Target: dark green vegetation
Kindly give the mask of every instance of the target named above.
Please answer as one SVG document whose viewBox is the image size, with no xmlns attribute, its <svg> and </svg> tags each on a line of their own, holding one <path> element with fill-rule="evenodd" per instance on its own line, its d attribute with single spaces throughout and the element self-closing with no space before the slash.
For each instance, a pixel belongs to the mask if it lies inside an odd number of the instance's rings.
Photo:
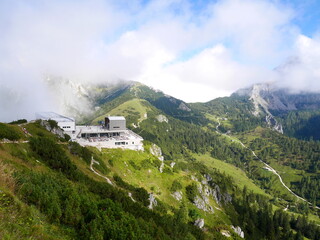
<svg viewBox="0 0 320 240">
<path fill-rule="evenodd" d="M 279 113 L 277 116 L 281 121 L 284 127 L 284 131 L 286 135 L 300 139 L 308 140 L 312 139 L 313 140 L 320 140 L 320 110 L 305 110 L 303 111 L 292 111 L 283 113 Z"/>
<path fill-rule="evenodd" d="M 297 199 L 280 184 L 278 177 L 264 169 L 262 164 L 252 154 L 250 150 L 244 148 L 237 142 L 221 136 L 215 132 L 217 126 L 220 121 L 219 131 L 235 133 L 249 146 L 256 150 L 259 157 L 269 163 L 277 162 L 275 168 L 289 167 L 291 172 L 283 180 L 298 194 L 317 204 L 318 198 L 318 180 L 317 175 L 319 171 L 318 165 L 319 163 L 317 143 L 297 140 L 269 131 L 263 135 L 252 138 L 251 133 L 260 126 L 266 128 L 265 117 L 262 113 L 259 118 L 252 114 L 254 107 L 248 97 L 235 95 L 229 98 L 221 98 L 205 103 L 186 104 L 179 100 L 164 95 L 140 84 L 134 84 L 118 97 L 110 101 L 106 101 L 102 108 L 105 113 L 110 112 L 114 114 L 124 114 L 123 107 L 133 106 L 131 114 L 137 117 L 128 119 L 131 128 L 146 139 L 160 146 L 166 160 L 173 160 L 182 159 L 195 162 L 194 153 L 203 154 L 210 152 L 212 157 L 223 160 L 240 168 L 260 187 L 273 196 L 272 203 L 284 208 L 288 204 L 293 211 L 305 214 L 309 213 L 309 208 L 306 204 L 297 202 Z M 195 184 L 191 183 L 186 186 L 186 193 L 189 200 L 194 200 L 196 189 Z M 145 108 L 139 111 L 133 104 L 132 99 L 142 99 Z M 158 121 L 159 114 L 166 116 L 167 121 Z M 254 148 L 254 144 L 262 144 L 262 149 Z M 177 189 L 177 184 L 171 184 L 172 189 Z M 147 118 L 141 118 L 143 112 L 147 114 Z M 264 141 L 260 143 L 255 142 L 251 147 L 252 141 Z M 294 170 L 300 170 L 300 177 Z M 135 163 L 135 170 L 140 169 Z M 273 135 L 272 140 L 268 134 Z M 131 127 L 133 122 L 136 127 Z M 311 186 L 315 190 L 309 190 Z"/>
<path fill-rule="evenodd" d="M 248 192 L 245 187 L 242 192 L 234 203 L 236 214 L 236 220 L 244 226 L 245 230 L 248 234 L 250 236 L 248 239 L 281 239 L 285 240 L 290 239 L 303 239 L 304 236 L 310 239 L 320 239 L 320 228 L 314 223 L 308 223 L 306 218 L 301 216 L 297 217 L 288 214 L 281 210 L 272 211 L 272 206 L 266 197 Z M 255 238 L 251 238 L 252 235 Z"/>
<path fill-rule="evenodd" d="M 250 148 L 254 150 L 258 155 L 260 157 L 272 165 L 276 159 L 276 163 L 286 167 L 290 167 L 292 169 L 300 170 L 299 176 L 295 181 L 291 181 L 292 188 L 296 193 L 305 198 L 313 204 L 316 205 L 320 205 L 320 195 L 319 191 L 320 183 L 319 177 L 320 161 L 320 142 L 316 141 L 305 141 L 287 137 L 276 133 L 276 132 L 268 130 L 251 132 L 251 136 L 258 133 L 258 137 L 253 139 L 247 144 L 250 144 Z"/>
<path fill-rule="evenodd" d="M 195 227 L 164 213 L 165 208 L 150 210 L 146 208 L 148 193 L 142 188 L 136 188 L 126 184 L 126 187 L 133 191 L 137 202 L 133 202 L 123 190 L 114 187 L 104 182 L 98 181 L 83 173 L 76 165 L 78 161 L 88 162 L 88 151 L 77 145 L 71 143 L 69 148 L 65 145 L 57 143 L 54 136 L 45 137 L 39 136 L 30 138 L 29 144 L 21 146 L 28 151 L 28 156 L 22 161 L 13 157 L 7 157 L 6 164 L 18 166 L 14 174 L 14 181 L 16 186 L 13 193 L 22 201 L 29 206 L 35 206 L 45 217 L 46 224 L 55 224 L 69 237 L 75 239 L 204 239 L 204 234 Z M 0 202 L 1 208 L 14 204 L 9 198 Z M 43 165 L 38 170 L 33 167 L 37 161 L 44 163 L 47 167 Z M 70 154 L 82 157 L 73 164 Z M 8 229 L 7 238 L 13 237 Z M 95 156 L 93 152 L 89 155 Z"/>
<path fill-rule="evenodd" d="M 100 108 L 94 115 L 86 117 L 85 123 L 102 121 L 106 115 L 125 115 L 128 127 L 145 138 L 145 152 L 117 149 L 98 150 L 93 148 L 84 148 L 74 142 L 68 142 L 68 138 L 60 138 L 45 130 L 39 122 L 22 124 L 32 136 L 23 133 L 21 126 L 0 124 L 0 138 L 6 138 L 12 141 L 0 144 L 0 238 L 7 239 L 31 238 L 36 239 L 241 239 L 231 226 L 240 226 L 246 239 L 319 239 L 319 211 L 311 205 L 319 205 L 319 173 L 320 143 L 316 141 L 305 141 L 281 135 L 267 128 L 263 115 L 256 117 L 252 114 L 254 107 L 248 98 L 234 95 L 230 98 L 220 98 L 207 103 L 188 104 L 138 83 L 122 83 L 114 87 L 96 86 L 97 94 L 93 96 L 95 106 Z M 251 152 L 240 144 L 238 139 L 255 151 L 258 157 L 278 171 L 287 185 L 298 194 L 307 199 L 311 204 L 300 201 L 281 185 L 278 177 L 267 169 Z M 289 113 L 285 124 L 292 127 L 292 137 L 296 133 L 302 118 L 307 122 L 316 115 L 297 112 Z M 108 184 L 105 179 L 94 174 L 90 169 L 92 157 L 97 163 L 93 164 L 94 169 L 112 181 L 113 186 Z M 154 144 L 161 147 L 164 163 L 150 153 L 156 148 Z M 194 226 L 194 221 L 204 218 L 204 230 Z M 150 192 L 156 200 L 150 210 Z M 56 122 L 49 121 L 50 128 L 56 128 Z M 229 132 L 233 137 L 226 136 L 221 133 Z M 215 132 L 219 123 L 220 133 Z"/>
<path fill-rule="evenodd" d="M 17 126 L 11 126 L 6 124 L 0 123 L 0 139 L 7 139 L 12 141 L 19 140 L 23 136 L 21 132 L 18 128 Z"/>
<path fill-rule="evenodd" d="M 217 121 L 216 117 L 224 120 L 219 127 L 222 132 L 232 131 L 233 132 L 241 132 L 253 129 L 258 126 L 265 125 L 264 121 L 264 117 L 256 117 L 252 115 L 254 107 L 250 100 L 246 97 L 233 95 L 232 97 L 228 97 L 218 98 L 213 100 L 206 103 L 201 103 L 191 104 L 192 108 L 197 109 L 202 115 L 206 116 L 211 120 Z M 216 124 L 212 126 L 215 128 Z"/>
<path fill-rule="evenodd" d="M 22 124 L 27 123 L 27 120 L 25 119 L 18 119 L 20 120 L 13 121 L 8 124 Z"/>
</svg>

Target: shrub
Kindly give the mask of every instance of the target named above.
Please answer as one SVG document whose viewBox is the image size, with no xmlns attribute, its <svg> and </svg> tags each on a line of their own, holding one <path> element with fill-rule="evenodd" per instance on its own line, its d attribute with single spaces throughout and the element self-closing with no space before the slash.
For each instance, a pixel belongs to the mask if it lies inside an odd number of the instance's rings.
<svg viewBox="0 0 320 240">
<path fill-rule="evenodd" d="M 27 120 L 25 119 L 18 119 L 20 120 L 13 121 L 8 124 L 20 124 L 27 123 Z"/>
<path fill-rule="evenodd" d="M 197 185 L 195 183 L 191 183 L 193 184 L 187 186 L 186 189 L 187 198 L 192 202 L 193 202 L 196 197 L 198 193 Z"/>
<path fill-rule="evenodd" d="M 172 185 L 170 189 L 171 192 L 175 192 L 181 190 L 182 188 L 182 186 L 180 182 L 176 179 L 176 181 L 175 179 L 172 183 Z"/>
<path fill-rule="evenodd" d="M 75 169 L 76 171 L 76 166 L 72 163 L 71 162 L 69 158 L 64 151 L 61 146 L 56 143 L 51 139 L 46 137 L 32 137 L 30 140 L 29 144 L 30 144 L 32 150 L 50 167 L 57 170 L 61 170 L 61 172 L 68 174 L 74 174 Z"/>
<path fill-rule="evenodd" d="M 0 139 L 8 139 L 13 141 L 17 140 L 21 138 L 21 136 L 13 126 L 5 125 L 7 124 L 0 123 Z"/>
</svg>

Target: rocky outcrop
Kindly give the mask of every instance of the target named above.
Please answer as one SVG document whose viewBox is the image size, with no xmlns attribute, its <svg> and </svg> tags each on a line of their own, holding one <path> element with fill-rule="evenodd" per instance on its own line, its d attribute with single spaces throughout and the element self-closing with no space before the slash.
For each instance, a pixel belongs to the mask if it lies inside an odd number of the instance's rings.
<svg viewBox="0 0 320 240">
<path fill-rule="evenodd" d="M 181 102 L 178 108 L 179 109 L 181 110 L 190 112 L 192 110 L 183 102 Z"/>
<path fill-rule="evenodd" d="M 162 174 L 164 166 L 164 157 L 162 156 L 162 152 L 160 147 L 155 144 L 152 144 L 151 148 L 150 146 L 150 153 L 155 156 L 161 161 L 161 166 L 160 164 L 159 170 Z"/>
<path fill-rule="evenodd" d="M 271 89 L 269 84 L 257 84 L 252 87 L 252 90 L 251 95 L 249 99 L 253 102 L 255 110 L 254 109 L 253 115 L 258 116 L 261 114 L 266 114 L 266 122 L 268 126 L 278 132 L 283 134 L 283 131 L 282 126 L 270 112 L 269 109 L 269 104 L 266 97 L 270 93 Z"/>
<path fill-rule="evenodd" d="M 183 197 L 183 195 L 181 191 L 177 191 L 171 194 L 176 200 L 181 201 Z"/>
<path fill-rule="evenodd" d="M 204 220 L 205 219 L 197 219 L 194 223 L 194 225 L 201 229 L 203 228 L 205 223 Z"/>
<path fill-rule="evenodd" d="M 227 204 L 231 202 L 232 200 L 232 196 L 227 193 L 221 193 L 220 187 L 219 186 L 214 184 L 215 185 L 211 187 L 211 193 L 215 200 L 218 204 L 219 205 L 220 205 L 221 207 L 222 203 Z"/>
<path fill-rule="evenodd" d="M 148 208 L 151 209 L 153 209 L 154 206 L 157 206 L 157 201 L 154 195 L 152 194 L 154 193 L 150 193 L 149 196 L 148 201 L 149 199 L 149 204 Z"/>
<path fill-rule="evenodd" d="M 316 110 L 320 108 L 320 93 L 311 92 L 307 92 L 299 91 L 281 87 L 280 83 L 268 83 L 256 84 L 249 88 L 245 89 L 238 90 L 233 96 L 244 96 L 248 97 L 253 104 L 254 108 L 252 112 L 253 116 L 265 116 L 266 124 L 272 129 L 281 133 L 283 133 L 283 129 L 282 125 L 278 122 L 274 115 L 281 113 L 287 113 L 288 111 L 303 110 Z"/>
<path fill-rule="evenodd" d="M 168 123 L 168 118 L 164 115 L 161 114 L 157 116 L 156 118 L 159 122 L 163 123 L 161 122 L 164 122 Z"/>
<path fill-rule="evenodd" d="M 153 145 L 150 147 L 150 153 L 155 156 L 161 161 L 165 160 L 164 159 L 162 155 L 162 151 L 160 147 L 155 144 L 151 144 Z"/>
<path fill-rule="evenodd" d="M 214 183 L 212 178 L 209 174 L 205 174 L 203 180 L 202 178 L 201 183 L 200 183 L 196 177 L 192 176 L 191 175 L 192 180 L 199 182 L 197 188 L 199 195 L 196 196 L 193 201 L 194 205 L 198 208 L 206 212 L 213 213 L 214 213 L 214 209 L 213 208 L 210 204 L 210 197 L 212 197 L 217 203 L 219 205 L 231 203 L 232 199 L 231 195 L 226 192 L 222 193 L 220 189 L 219 185 L 218 185 Z"/>
<path fill-rule="evenodd" d="M 242 238 L 244 238 L 244 233 L 240 227 L 238 225 L 237 227 L 231 226 L 231 227 L 237 235 L 238 235 Z"/>
<path fill-rule="evenodd" d="M 204 190 L 206 195 L 211 195 L 218 204 L 219 205 L 231 203 L 232 199 L 231 195 L 226 192 L 222 193 L 220 187 L 215 183 L 213 181 L 212 177 L 208 174 L 204 174 L 204 177 L 205 179 L 201 181 L 203 182 L 202 183 L 209 186 L 207 187 L 205 187 Z"/>
<path fill-rule="evenodd" d="M 64 132 L 61 128 L 57 127 L 54 127 L 52 128 L 48 121 L 44 120 L 40 120 L 40 125 L 41 125 L 46 128 L 46 130 L 62 138 L 64 138 Z"/>
<path fill-rule="evenodd" d="M 224 236 L 228 238 L 232 236 L 231 235 L 229 231 L 225 230 L 221 230 L 220 233 Z"/>
<path fill-rule="evenodd" d="M 272 129 L 278 132 L 283 134 L 283 129 L 281 124 L 280 124 L 269 110 L 271 109 L 270 106 L 271 105 L 269 96 L 271 96 L 274 91 L 274 85 L 272 84 L 256 84 L 251 87 L 252 88 L 247 89 L 243 89 L 236 92 L 236 95 L 243 96 L 249 96 L 249 100 L 253 103 L 254 109 L 252 113 L 253 115 L 257 117 L 261 115 L 266 115 L 265 119 L 268 126 Z M 280 101 L 278 101 L 278 105 L 280 106 Z"/>
<path fill-rule="evenodd" d="M 208 203 L 209 201 L 208 197 L 204 197 L 204 198 L 197 196 L 196 196 L 193 202 L 195 206 L 199 209 L 200 209 L 206 212 L 214 213 L 213 207 L 209 204 Z"/>
</svg>

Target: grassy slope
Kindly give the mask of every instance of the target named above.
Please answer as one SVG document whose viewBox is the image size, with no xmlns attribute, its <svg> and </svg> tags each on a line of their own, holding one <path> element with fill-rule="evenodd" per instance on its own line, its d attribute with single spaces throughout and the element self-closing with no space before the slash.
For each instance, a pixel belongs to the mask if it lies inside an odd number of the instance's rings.
<svg viewBox="0 0 320 240">
<path fill-rule="evenodd" d="M 260 188 L 248 177 L 244 171 L 237 167 L 224 161 L 213 158 L 208 154 L 206 155 L 195 155 L 196 159 L 211 168 L 215 168 L 228 175 L 232 176 L 236 185 L 242 189 L 245 185 L 247 188 L 255 193 L 267 196 L 271 198 L 271 196 L 265 192 L 265 191 Z"/>
<path fill-rule="evenodd" d="M 303 170 L 299 170 L 291 168 L 290 166 L 286 166 L 281 164 L 276 160 L 278 159 L 270 158 L 268 159 L 263 159 L 264 161 L 268 161 L 270 166 L 274 168 L 281 176 L 286 185 L 290 186 L 292 181 L 293 182 L 300 181 L 304 172 Z M 258 126 L 255 130 L 248 133 L 242 136 L 243 140 L 244 138 L 247 145 L 248 145 L 257 138 L 261 138 L 263 133 L 266 130 Z M 275 148 L 277 152 L 279 150 L 277 146 L 278 145 L 273 144 L 270 141 L 267 146 L 264 147 L 266 148 Z M 254 152 L 259 156 L 260 152 L 259 150 Z"/>
<path fill-rule="evenodd" d="M 291 201 L 296 200 L 282 185 L 279 181 L 278 177 L 266 170 L 262 169 L 263 164 L 257 161 L 252 163 L 254 171 L 258 171 L 261 178 L 270 179 L 269 185 L 270 189 L 266 191 L 264 190 L 247 177 L 244 172 L 239 174 L 239 178 L 235 178 L 235 182 L 242 188 L 245 184 L 251 190 L 256 193 L 264 194 L 270 196 L 270 193 L 277 193 L 277 195 Z M 148 109 L 146 106 L 146 100 L 134 99 L 123 103 L 111 110 L 108 114 L 131 116 L 133 112 L 129 110 L 134 110 L 137 119 L 143 119 L 144 114 Z M 215 159 L 213 159 L 208 156 L 201 156 L 196 158 L 208 166 L 212 167 L 215 163 L 215 167 L 231 176 L 238 174 L 241 170 L 228 163 Z M 288 167 L 277 164 L 276 161 L 271 161 L 270 165 L 275 168 L 283 177 L 284 182 L 289 186 L 291 181 L 298 181 L 301 177 L 301 172 Z M 222 122 L 220 127 L 228 129 L 232 127 L 230 120 L 226 118 L 222 119 L 214 112 L 212 112 L 213 114 L 206 113 L 206 117 L 210 122 L 211 129 L 214 129 L 218 121 Z M 148 180 L 143 177 L 153 174 L 146 173 L 133 177 L 144 180 L 136 183 L 138 187 L 141 183 L 143 187 L 145 181 L 155 184 L 155 181 L 149 176 Z M 261 134 L 262 128 L 258 127 L 256 131 L 258 131 L 258 135 L 245 135 L 249 142 L 257 137 L 261 137 Z M 171 195 L 166 193 L 162 195 L 168 197 L 162 199 L 172 199 Z M 150 189 L 151 185 L 147 186 L 146 189 Z M 170 205 L 175 203 L 169 200 Z M 167 180 L 172 180 L 169 176 Z M 130 183 L 133 180 L 129 178 Z M 285 172 L 287 174 L 281 174 Z M 167 187 L 166 185 L 161 187 Z M 285 201 L 283 204 L 285 206 Z"/>
<path fill-rule="evenodd" d="M 13 175 L 15 171 L 27 168 L 32 168 L 36 171 L 45 171 L 45 167 L 41 163 L 36 161 L 32 156 L 28 154 L 30 149 L 27 143 L 4 143 L 0 145 L 0 239 L 71 239 L 71 235 L 67 233 L 66 229 L 62 229 L 58 226 L 48 223 L 45 216 L 39 212 L 40 211 L 32 206 L 26 205 L 19 200 L 15 194 L 16 190 L 16 184 Z M 17 131 L 21 131 L 20 135 L 23 135 L 20 128 L 16 128 Z"/>
<path fill-rule="evenodd" d="M 210 214 L 198 209 L 185 198 L 185 187 L 194 182 L 191 178 L 191 174 L 195 176 L 196 172 L 172 171 L 171 167 L 165 165 L 166 170 L 162 173 L 160 173 L 159 168 L 155 165 L 143 163 L 147 159 L 152 161 L 156 159 L 155 157 L 145 152 L 138 152 L 130 150 L 114 149 L 107 149 L 102 151 L 102 157 L 107 165 L 108 164 L 111 170 L 110 177 L 111 177 L 115 174 L 119 175 L 122 179 L 136 187 L 143 187 L 149 192 L 153 192 L 158 199 L 172 207 L 177 208 L 181 205 L 181 202 L 177 201 L 171 194 L 170 188 L 174 180 L 178 180 L 183 187 L 182 189 L 184 202 L 186 203 L 188 208 L 196 210 L 209 226 L 213 226 L 219 224 L 231 224 L 231 222 L 222 210 L 216 210 L 215 214 Z M 216 208 L 220 208 L 215 201 L 210 200 L 210 204 Z M 132 166 L 130 160 L 134 162 L 136 166 Z M 113 165 L 109 165 L 111 161 Z"/>
<path fill-rule="evenodd" d="M 302 176 L 307 174 L 305 171 L 292 168 L 293 167 L 283 165 L 278 162 L 276 158 L 269 158 L 267 159 L 263 159 L 264 161 L 268 161 L 269 165 L 277 171 L 282 178 L 285 184 L 290 188 L 291 184 L 301 180 Z M 297 198 L 292 195 L 288 190 L 284 188 L 277 177 L 266 170 L 265 169 L 263 175 L 271 177 L 271 190 L 279 196 L 281 196 L 293 204 L 296 202 L 301 202 Z M 239 135 L 243 142 L 248 146 L 253 141 L 258 138 L 261 138 L 263 133 L 266 129 L 259 127 L 258 126 L 255 130 Z M 312 221 L 317 221 L 315 222 L 320 223 L 320 217 L 313 214 L 309 214 L 308 219 Z M 273 147 L 272 148 L 278 149 L 276 145 L 269 142 L 267 146 L 263 146 L 267 148 Z M 260 151 L 256 149 L 256 154 L 260 157 Z M 284 205 L 289 203 L 283 202 Z M 300 214 L 295 214 L 298 215 Z"/>
<path fill-rule="evenodd" d="M 15 180 L 12 176 L 15 171 L 19 171 L 25 169 L 31 169 L 36 172 L 46 172 L 50 175 L 52 170 L 48 169 L 43 163 L 34 157 L 28 143 L 8 143 L 4 144 L 0 144 L 0 227 L 0 239 L 72 239 L 73 234 L 66 229 L 62 229 L 60 225 L 56 226 L 48 223 L 45 216 L 36 209 L 21 202 L 15 194 Z M 116 174 L 120 176 L 127 182 L 136 187 L 143 187 L 149 192 L 154 192 L 157 198 L 170 207 L 169 209 L 178 209 L 181 204 L 171 196 L 170 188 L 173 181 L 177 179 L 182 183 L 183 187 L 182 191 L 185 193 L 185 187 L 193 182 L 188 173 L 182 171 L 178 172 L 172 172 L 169 166 L 165 165 L 166 173 L 160 173 L 157 165 L 152 165 L 152 161 L 160 161 L 155 157 L 147 152 L 116 149 L 108 149 L 101 152 L 93 148 L 92 150 L 110 167 L 111 171 L 108 175 L 111 179 Z M 201 217 L 205 218 L 206 224 L 211 227 L 217 224 L 222 224 L 225 229 L 229 229 L 231 222 L 228 217 L 222 210 L 217 210 L 215 214 L 209 214 L 198 209 L 184 197 L 184 201 L 187 205 L 188 209 L 194 209 Z M 66 152 L 76 166 L 83 172 L 90 177 L 98 181 L 105 181 L 104 179 L 96 175 L 89 169 L 89 165 L 78 157 L 71 155 L 67 150 Z M 45 136 L 58 140 L 56 137 L 41 128 L 36 124 L 28 124 L 26 127 L 31 134 Z M 212 200 L 210 200 L 211 205 L 219 209 L 219 206 Z M 68 146 L 61 142 L 66 151 Z M 151 164 L 142 162 L 149 159 Z M 173 214 L 173 211 L 169 210 L 168 214 Z M 134 162 L 134 166 L 130 162 Z"/>
<path fill-rule="evenodd" d="M 135 99 L 130 100 L 123 103 L 119 105 L 115 108 L 108 112 L 104 114 L 99 116 L 93 120 L 93 123 L 97 123 L 104 120 L 104 118 L 110 115 L 118 115 L 125 116 L 128 122 L 137 124 L 138 122 L 143 120 L 145 116 L 145 115 L 150 108 L 147 101 L 140 99 L 135 98 Z"/>
</svg>

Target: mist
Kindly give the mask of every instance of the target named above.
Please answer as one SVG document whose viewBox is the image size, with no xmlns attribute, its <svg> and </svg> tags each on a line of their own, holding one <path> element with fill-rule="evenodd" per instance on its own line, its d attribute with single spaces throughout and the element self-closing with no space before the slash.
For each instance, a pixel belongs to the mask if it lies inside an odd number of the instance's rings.
<svg viewBox="0 0 320 240">
<path fill-rule="evenodd" d="M 317 36 L 305 36 L 299 26 L 295 24 L 295 18 L 301 17 L 295 8 L 281 1 L 233 0 L 222 0 L 197 3 L 191 0 L 141 1 L 122 1 L 88 0 L 76 1 L 72 0 L 42 1 L 35 0 L 25 1 L 21 0 L 13 1 L 5 0 L 0 2 L 0 29 L 2 36 L 0 40 L 0 121 L 10 121 L 22 118 L 32 119 L 35 112 L 44 111 L 68 112 L 70 106 L 78 109 L 80 113 L 87 113 L 93 108 L 85 97 L 77 90 L 79 86 L 100 83 L 110 83 L 122 79 L 138 81 L 188 102 L 208 101 L 217 97 L 226 96 L 240 88 L 266 81 L 278 81 L 282 87 L 289 87 L 297 91 L 320 91 L 319 73 L 318 69 L 320 57 L 320 42 Z M 286 66 L 279 71 L 272 70 L 279 65 Z M 300 59 L 293 64 L 289 64 L 288 59 Z"/>
</svg>

